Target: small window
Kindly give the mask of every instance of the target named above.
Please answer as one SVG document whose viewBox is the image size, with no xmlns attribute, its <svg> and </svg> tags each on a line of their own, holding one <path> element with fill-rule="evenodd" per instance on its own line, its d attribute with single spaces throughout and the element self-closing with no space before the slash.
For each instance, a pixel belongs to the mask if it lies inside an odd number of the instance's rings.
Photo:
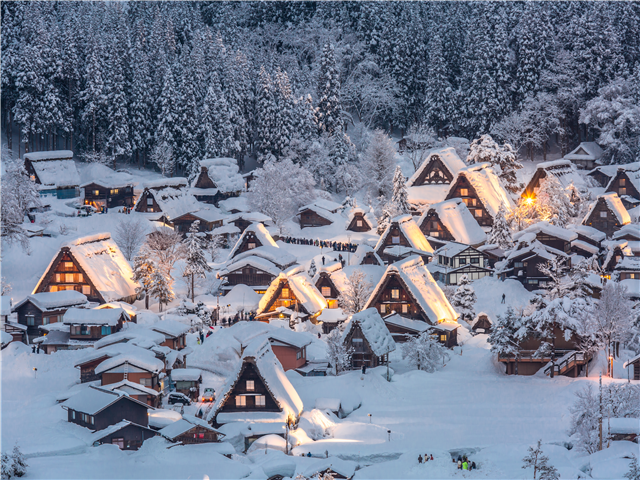
<svg viewBox="0 0 640 480">
<path fill-rule="evenodd" d="M 380 307 L 380 313 L 384 314 L 385 312 L 386 314 L 386 308 L 385 304 L 381 304 Z"/>
<path fill-rule="evenodd" d="M 76 282 L 78 283 L 82 283 L 84 281 L 83 274 L 79 273 L 80 274 L 76 274 Z"/>
<path fill-rule="evenodd" d="M 82 293 L 85 295 L 90 295 L 91 293 L 91 287 L 88 285 L 82 285 Z"/>
<path fill-rule="evenodd" d="M 407 304 L 402 304 L 402 313 L 408 313 L 409 311 L 409 305 Z"/>
<path fill-rule="evenodd" d="M 622 178 L 619 181 L 619 186 L 622 187 L 626 186 L 626 179 Z"/>
<path fill-rule="evenodd" d="M 52 292 L 57 292 L 58 290 L 58 286 L 56 285 L 52 285 L 49 287 L 49 291 Z"/>
<path fill-rule="evenodd" d="M 246 407 L 246 397 L 244 396 L 236 396 L 236 400 L 235 398 L 236 403 L 236 407 Z"/>
<path fill-rule="evenodd" d="M 480 259 L 477 257 L 473 257 L 470 259 L 470 263 L 473 264 L 478 264 L 480 263 Z"/>
<path fill-rule="evenodd" d="M 62 274 L 56 273 L 55 275 L 55 279 L 56 283 L 62 283 Z"/>
<path fill-rule="evenodd" d="M 49 317 L 44 317 L 43 315 L 42 321 L 42 325 L 47 325 L 51 322 L 50 321 Z"/>
<path fill-rule="evenodd" d="M 447 340 L 446 334 L 445 336 L 444 334 L 440 336 L 440 341 L 442 342 L 446 342 Z"/>
<path fill-rule="evenodd" d="M 152 385 L 152 378 L 146 378 L 142 377 L 144 378 L 140 378 L 140 384 L 146 387 L 151 387 Z"/>
<path fill-rule="evenodd" d="M 255 384 L 254 380 L 247 380 L 246 383 L 246 390 L 249 391 L 254 391 L 255 389 Z"/>
<path fill-rule="evenodd" d="M 400 237 L 398 236 L 392 236 L 392 244 L 399 244 L 400 242 Z"/>
<path fill-rule="evenodd" d="M 266 403 L 266 399 L 264 395 L 259 395 L 255 397 L 255 403 L 256 407 L 265 407 Z"/>
<path fill-rule="evenodd" d="M 112 189 L 110 193 L 113 195 L 117 195 L 119 193 L 119 189 Z"/>
<path fill-rule="evenodd" d="M 113 438 L 111 443 L 114 445 L 117 445 L 120 449 L 124 449 L 124 438 Z"/>
<path fill-rule="evenodd" d="M 467 261 L 467 259 L 465 258 L 459 258 L 458 261 L 459 259 L 459 264 L 462 265 L 466 265 Z"/>
<path fill-rule="evenodd" d="M 68 283 L 74 283 L 74 274 L 65 274 L 65 282 Z"/>
<path fill-rule="evenodd" d="M 71 417 L 74 421 L 76 417 L 75 413 L 76 414 L 77 413 L 73 410 L 71 410 Z"/>
<path fill-rule="evenodd" d="M 93 426 L 94 424 L 94 416 L 90 416 L 89 418 L 90 420 L 90 422 Z"/>
<path fill-rule="evenodd" d="M 391 292 L 391 298 L 394 299 L 399 299 L 400 297 L 400 293 L 399 289 L 392 289 Z"/>
<path fill-rule="evenodd" d="M 468 196 L 468 189 L 464 188 L 461 188 L 460 191 L 460 195 L 463 196 Z"/>
<path fill-rule="evenodd" d="M 300 359 L 302 355 L 301 351 L 298 351 L 296 354 L 296 359 L 298 360 Z"/>
<path fill-rule="evenodd" d="M 256 243 L 251 242 L 249 243 L 248 244 L 248 249 L 255 249 L 256 247 Z"/>
<path fill-rule="evenodd" d="M 289 288 L 283 288 L 282 291 L 282 297 L 284 298 L 288 298 L 289 296 Z"/>
<path fill-rule="evenodd" d="M 475 212 L 475 216 L 478 217 L 478 218 L 483 216 L 483 213 L 481 209 L 476 209 Z"/>
<path fill-rule="evenodd" d="M 619 194 L 620 196 L 625 195 L 626 195 L 626 188 L 619 188 Z"/>
<path fill-rule="evenodd" d="M 35 319 L 34 315 L 27 315 L 26 317 L 27 325 L 30 326 L 34 326 L 35 324 Z"/>
<path fill-rule="evenodd" d="M 439 231 L 432 231 L 430 234 L 432 237 L 437 238 L 439 237 L 440 233 Z"/>
<path fill-rule="evenodd" d="M 74 270 L 74 263 L 72 262 L 64 262 L 64 269 L 68 271 L 70 270 Z"/>
<path fill-rule="evenodd" d="M 600 213 L 600 217 L 603 218 L 607 218 L 607 211 L 601 211 Z"/>
<path fill-rule="evenodd" d="M 148 206 L 153 206 L 153 198 L 148 196 L 146 200 L 147 207 Z"/>
<path fill-rule="evenodd" d="M 358 220 L 356 221 L 357 227 L 362 227 L 363 225 L 363 224 L 362 220 Z"/>
<path fill-rule="evenodd" d="M 331 288 L 326 286 L 321 287 L 321 291 L 322 295 L 326 298 L 331 296 Z"/>
<path fill-rule="evenodd" d="M 102 326 L 101 329 L 101 335 L 105 336 L 106 335 L 110 335 L 111 333 L 111 327 L 109 326 Z"/>
</svg>

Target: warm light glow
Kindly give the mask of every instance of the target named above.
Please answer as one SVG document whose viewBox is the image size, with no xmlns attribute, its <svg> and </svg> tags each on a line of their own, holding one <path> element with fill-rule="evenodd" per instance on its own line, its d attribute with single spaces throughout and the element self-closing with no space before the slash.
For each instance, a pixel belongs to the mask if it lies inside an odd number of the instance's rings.
<svg viewBox="0 0 640 480">
<path fill-rule="evenodd" d="M 525 204 L 530 206 L 534 204 L 535 200 L 533 197 L 526 197 L 525 200 Z"/>
</svg>

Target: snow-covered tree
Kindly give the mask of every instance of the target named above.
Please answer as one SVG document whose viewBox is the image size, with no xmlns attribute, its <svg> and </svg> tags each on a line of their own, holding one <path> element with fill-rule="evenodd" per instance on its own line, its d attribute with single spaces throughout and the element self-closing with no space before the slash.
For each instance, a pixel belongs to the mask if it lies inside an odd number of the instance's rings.
<svg viewBox="0 0 640 480">
<path fill-rule="evenodd" d="M 372 286 L 365 275 L 362 270 L 356 269 L 347 277 L 347 283 L 344 289 L 339 294 L 338 299 L 338 303 L 345 313 L 352 314 L 359 312 L 363 309 L 372 292 Z"/>
<path fill-rule="evenodd" d="M 163 145 L 162 150 L 165 154 L 170 151 L 171 155 L 166 155 L 165 158 L 171 158 L 175 165 L 175 155 L 178 148 L 179 134 L 177 131 L 178 127 L 178 109 L 177 105 L 179 98 L 176 89 L 175 80 L 171 66 L 165 62 L 163 73 L 163 84 L 161 94 L 157 102 L 157 106 L 159 122 L 155 134 L 156 145 Z M 162 170 L 168 173 L 172 173 L 172 169 L 166 168 Z M 156 154 L 153 159 L 156 161 L 161 159 Z M 159 165 L 160 169 L 163 166 Z"/>
<path fill-rule="evenodd" d="M 175 163 L 174 149 L 168 141 L 163 140 L 155 144 L 151 155 L 151 159 L 160 169 L 163 176 L 167 177 L 173 175 L 175 168 L 176 161 Z"/>
<path fill-rule="evenodd" d="M 438 134 L 448 130 L 450 127 L 449 123 L 453 117 L 455 96 L 454 89 L 449 80 L 449 74 L 450 74 L 444 53 L 443 38 L 437 30 L 430 39 L 429 44 L 429 68 L 426 82 L 425 93 L 425 118 L 429 125 L 433 126 Z"/>
<path fill-rule="evenodd" d="M 164 268 L 158 268 L 153 271 L 151 279 L 151 285 L 149 291 L 150 295 L 158 300 L 159 306 L 159 311 L 163 311 L 163 305 L 169 304 L 175 297 L 173 290 L 173 278 L 166 272 Z"/>
<path fill-rule="evenodd" d="M 516 153 L 511 145 L 505 143 L 502 147 L 497 144 L 490 135 L 483 135 L 471 143 L 469 154 L 466 161 L 469 165 L 486 162 L 490 163 L 493 169 L 509 191 L 514 192 L 518 191 L 522 186 L 517 183 L 516 171 L 524 167 L 516 159 Z"/>
<path fill-rule="evenodd" d="M 145 309 L 149 308 L 150 291 L 152 286 L 153 277 L 154 273 L 158 268 L 157 264 L 155 263 L 149 250 L 145 248 L 141 248 L 137 255 L 133 259 L 133 275 L 132 280 L 139 283 L 141 285 L 135 289 L 138 295 L 144 293 L 145 297 Z"/>
<path fill-rule="evenodd" d="M 440 144 L 436 132 L 427 124 L 422 123 L 412 126 L 409 130 L 407 136 L 413 142 L 410 148 L 403 154 L 409 158 L 415 172 L 420 167 L 426 158 L 430 150 Z"/>
<path fill-rule="evenodd" d="M 459 315 L 461 319 L 470 322 L 475 316 L 474 305 L 477 299 L 475 292 L 468 279 L 467 275 L 462 275 L 458 282 L 458 286 L 453 296 L 451 303 L 452 306 Z"/>
<path fill-rule="evenodd" d="M 624 477 L 628 480 L 640 480 L 640 464 L 636 455 L 632 455 L 631 461 L 629 466 L 629 470 L 625 473 Z"/>
<path fill-rule="evenodd" d="M 11 458 L 9 454 L 5 452 L 2 452 L 1 457 L 0 465 L 1 471 L 0 478 L 5 479 L 11 479 L 13 472 L 11 466 Z"/>
<path fill-rule="evenodd" d="M 310 278 L 312 278 L 316 275 L 317 269 L 315 261 L 315 259 L 312 259 L 308 270 L 307 272 Z"/>
<path fill-rule="evenodd" d="M 506 219 L 506 211 L 504 206 L 502 203 L 494 220 L 489 239 L 489 244 L 497 245 L 505 251 L 511 249 L 513 245 L 512 233 L 510 228 Z"/>
<path fill-rule="evenodd" d="M 390 188 L 392 184 L 392 180 L 391 173 L 395 165 L 395 158 L 396 152 L 390 137 L 381 130 L 376 130 L 366 151 L 363 156 L 362 169 L 366 173 L 369 180 L 369 189 L 372 196 L 376 197 L 383 195 L 391 198 L 391 193 Z"/>
<path fill-rule="evenodd" d="M 401 215 L 410 213 L 410 205 L 408 200 L 408 196 L 406 184 L 407 180 L 402 173 L 400 166 L 396 166 L 393 179 L 393 184 L 392 203 L 394 206 L 396 215 Z"/>
<path fill-rule="evenodd" d="M 570 221 L 571 215 L 573 209 L 569 197 L 564 189 L 555 175 L 548 175 L 541 180 L 539 189 L 536 195 L 535 206 L 537 212 L 538 218 L 544 221 L 549 221 L 552 225 L 564 226 Z"/>
<path fill-rule="evenodd" d="M 338 328 L 334 328 L 329 334 L 326 339 L 327 345 L 327 357 L 330 364 L 335 368 L 335 375 L 337 375 L 341 372 L 349 368 L 351 364 L 351 359 L 353 352 L 353 348 L 346 345 Z"/>
<path fill-rule="evenodd" d="M 558 480 L 560 477 L 555 467 L 549 464 L 549 460 L 547 456 L 544 455 L 541 446 L 541 440 L 538 440 L 536 447 L 529 447 L 527 455 L 523 459 L 523 469 L 528 469 L 533 468 L 533 480 Z"/>
<path fill-rule="evenodd" d="M 315 198 L 314 188 L 315 182 L 311 174 L 303 167 L 294 163 L 289 159 L 284 159 L 280 161 L 266 161 L 262 168 L 256 170 L 256 178 L 251 184 L 248 194 L 249 204 L 258 211 L 271 217 L 277 226 L 282 226 L 284 222 L 296 213 L 299 207 L 309 203 Z"/>
<path fill-rule="evenodd" d="M 516 374 L 517 372 L 517 362 L 520 346 L 527 335 L 528 329 L 525 320 L 522 315 L 517 314 L 513 308 L 509 305 L 504 315 L 498 315 L 491 331 L 488 341 L 491 345 L 491 351 L 500 355 L 507 356 L 514 355 L 516 359 Z"/>
<path fill-rule="evenodd" d="M 24 218 L 30 208 L 41 206 L 40 197 L 34 182 L 30 180 L 22 161 L 11 159 L 9 152 L 3 148 L 2 160 L 4 171 L 1 180 L 2 199 L 0 203 L 1 211 L 1 238 L 9 244 L 18 243 L 26 250 L 29 245 L 29 241 L 23 226 Z"/>
<path fill-rule="evenodd" d="M 225 244 L 225 240 L 223 236 L 219 235 L 213 235 L 206 245 L 206 249 L 208 250 L 211 257 L 211 261 L 215 263 L 217 259 L 220 254 L 220 251 L 224 248 Z M 232 243 L 230 238 L 229 243 L 234 244 L 235 242 Z"/>
<path fill-rule="evenodd" d="M 320 60 L 320 67 L 318 81 L 318 124 L 321 132 L 326 132 L 330 134 L 343 126 L 340 81 L 340 73 L 335 61 L 334 51 L 334 47 L 331 43 L 326 43 L 323 48 L 322 54 Z"/>
<path fill-rule="evenodd" d="M 92 152 L 96 152 L 96 131 L 107 101 L 104 82 L 104 59 L 101 55 L 102 53 L 98 43 L 91 47 L 89 60 L 86 67 L 84 82 L 85 86 L 84 90 L 79 95 L 79 99 L 84 103 L 84 107 L 82 115 L 82 120 L 91 122 L 91 148 Z"/>
<path fill-rule="evenodd" d="M 206 157 L 226 157 L 235 155 L 239 149 L 239 147 L 234 139 L 234 128 L 232 120 L 232 113 L 221 85 L 220 81 L 214 73 L 205 98 L 202 114 L 202 125 Z"/>
<path fill-rule="evenodd" d="M 123 219 L 118 224 L 114 233 L 114 239 L 125 257 L 128 261 L 132 260 L 145 240 L 146 228 L 146 224 L 136 219 Z"/>
<path fill-rule="evenodd" d="M 194 302 L 195 290 L 194 279 L 197 277 L 202 278 L 206 278 L 206 273 L 213 270 L 208 264 L 204 254 L 205 249 L 204 240 L 199 235 L 199 219 L 192 223 L 186 238 L 182 241 L 185 252 L 185 267 L 183 275 L 190 277 L 190 290 L 192 303 Z"/>
<path fill-rule="evenodd" d="M 164 269 L 169 276 L 175 264 L 178 260 L 183 259 L 185 254 L 182 242 L 182 237 L 180 233 L 174 230 L 167 228 L 161 228 L 153 231 L 147 235 L 147 239 L 144 246 L 150 253 L 157 263 L 160 269 Z"/>
<path fill-rule="evenodd" d="M 15 444 L 11 456 L 11 470 L 12 476 L 17 477 L 21 477 L 25 476 L 28 465 L 25 456 L 17 444 Z"/>
<path fill-rule="evenodd" d="M 414 368 L 432 373 L 436 370 L 438 366 L 442 365 L 449 355 L 446 349 L 437 339 L 432 336 L 430 332 L 424 332 L 416 337 L 412 336 L 408 336 L 406 342 L 402 344 L 402 358 L 407 360 L 410 365 Z"/>
</svg>

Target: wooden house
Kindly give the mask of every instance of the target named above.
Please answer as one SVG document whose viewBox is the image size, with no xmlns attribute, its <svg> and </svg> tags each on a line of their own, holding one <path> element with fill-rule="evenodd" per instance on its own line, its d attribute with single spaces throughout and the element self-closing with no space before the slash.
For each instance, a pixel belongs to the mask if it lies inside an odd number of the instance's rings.
<svg viewBox="0 0 640 480">
<path fill-rule="evenodd" d="M 239 232 L 240 233 L 244 232 L 247 227 L 254 223 L 260 223 L 264 225 L 273 226 L 273 221 L 270 217 L 259 212 L 239 212 L 229 216 L 226 220 L 226 224 L 231 224 L 238 228 Z"/>
<path fill-rule="evenodd" d="M 11 311 L 17 313 L 18 324 L 26 327 L 26 334 L 30 337 L 39 336 L 38 327 L 54 323 L 61 322 L 65 313 L 69 308 L 87 305 L 87 297 L 81 293 L 74 290 L 69 291 L 47 292 L 33 294 L 28 296 L 20 302 L 14 305 Z"/>
<path fill-rule="evenodd" d="M 566 227 L 574 232 L 579 236 L 571 242 L 572 247 L 587 244 L 595 248 L 599 251 L 602 246 L 602 242 L 606 239 L 606 234 L 592 227 L 579 224 L 573 224 Z M 624 229 L 620 229 L 614 236 L 621 232 Z"/>
<path fill-rule="evenodd" d="M 612 273 L 617 265 L 627 256 L 632 256 L 632 253 L 628 246 L 628 241 L 624 240 L 618 240 L 616 241 L 609 241 L 605 242 L 605 247 L 603 250 L 601 257 L 601 264 L 602 268 L 605 272 Z"/>
<path fill-rule="evenodd" d="M 224 436 L 220 431 L 212 427 L 205 421 L 186 414 L 183 418 L 161 429 L 158 433 L 169 441 L 186 445 L 219 442 L 220 438 Z"/>
<path fill-rule="evenodd" d="M 259 256 L 250 255 L 228 264 L 225 268 L 218 273 L 219 276 L 226 279 L 226 283 L 222 286 L 222 290 L 226 292 L 230 291 L 235 286 L 240 284 L 249 286 L 259 294 L 263 294 L 276 277 L 283 271 L 270 261 Z"/>
<path fill-rule="evenodd" d="M 579 168 L 584 169 L 593 169 L 598 161 L 602 158 L 603 152 L 602 148 L 596 142 L 582 142 L 579 146 L 563 157 L 564 160 L 569 160 Z"/>
<path fill-rule="evenodd" d="M 589 177 L 596 183 L 600 186 L 606 188 L 610 182 L 612 178 L 616 175 L 618 168 L 625 168 L 621 165 L 598 165 L 586 175 Z M 630 165 L 639 165 L 638 163 Z"/>
<path fill-rule="evenodd" d="M 374 265 L 383 266 L 384 262 L 380 256 L 376 252 L 373 248 L 365 244 L 359 244 L 355 252 L 350 256 L 350 265 Z"/>
<path fill-rule="evenodd" d="M 393 313 L 384 317 L 384 322 L 396 343 L 405 343 L 410 336 L 417 337 L 421 335 L 421 334 L 430 330 L 431 325 L 421 320 L 417 320 L 405 317 L 397 313 Z"/>
<path fill-rule="evenodd" d="M 465 276 L 472 281 L 491 275 L 492 271 L 489 267 L 489 259 L 484 253 L 470 246 L 461 243 L 449 242 L 434 252 L 434 257 L 437 263 L 430 263 L 429 269 L 435 279 L 442 282 L 447 285 L 457 285 L 460 279 Z"/>
<path fill-rule="evenodd" d="M 636 242 L 640 241 L 640 228 L 637 223 L 635 224 L 629 224 L 624 226 L 613 234 L 613 239 L 618 241 L 623 240 L 630 242 Z"/>
<path fill-rule="evenodd" d="M 347 230 L 357 232 L 367 232 L 371 230 L 377 223 L 371 214 L 367 214 L 363 209 L 359 208 L 353 208 L 349 213 L 347 221 Z"/>
<path fill-rule="evenodd" d="M 35 183 L 40 195 L 54 195 L 60 199 L 76 198 L 79 194 L 80 177 L 73 158 L 73 152 L 66 150 L 58 150 L 56 151 L 46 151 L 25 153 L 24 158 L 25 168 L 31 180 Z"/>
<path fill-rule="evenodd" d="M 435 204 L 444 200 L 450 185 L 454 181 L 458 174 L 458 172 L 466 167 L 465 163 L 461 160 L 453 147 L 450 147 L 437 150 L 432 150 L 417 170 L 407 181 L 407 189 L 409 202 L 417 208 L 427 205 Z"/>
<path fill-rule="evenodd" d="M 626 209 L 634 208 L 640 204 L 640 164 L 638 164 L 636 169 L 626 168 L 618 168 L 616 174 L 609 183 L 606 188 L 606 192 L 613 192 L 617 193 Z"/>
<path fill-rule="evenodd" d="M 273 352 L 285 371 L 297 369 L 305 366 L 307 362 L 306 351 L 306 347 L 312 343 L 303 335 L 297 332 L 291 330 L 280 328 L 273 328 L 267 335 Z"/>
<path fill-rule="evenodd" d="M 111 391 L 117 391 L 125 393 L 131 397 L 147 405 L 154 407 L 158 407 L 160 403 L 160 391 L 146 387 L 144 385 L 127 380 L 123 380 L 116 383 L 105 385 L 101 388 Z"/>
<path fill-rule="evenodd" d="M 298 217 L 301 228 L 310 227 L 319 227 L 333 224 L 336 221 L 341 217 L 338 215 L 338 211 L 342 208 L 342 205 L 328 200 L 321 200 L 323 199 L 315 201 L 311 204 L 303 206 L 298 209 Z"/>
<path fill-rule="evenodd" d="M 479 246 L 486 242 L 486 234 L 472 215 L 469 210 L 461 199 L 458 198 L 435 204 L 428 208 L 421 216 L 417 223 L 424 235 L 438 240 L 447 241 L 453 241 L 473 246 Z"/>
<path fill-rule="evenodd" d="M 74 367 L 80 369 L 80 379 L 81 383 L 93 382 L 101 379 L 101 375 L 95 373 L 95 368 L 104 361 L 110 358 L 114 355 L 108 351 L 98 350 L 93 352 L 74 365 Z"/>
<path fill-rule="evenodd" d="M 419 256 L 413 256 L 402 261 L 388 266 L 384 275 L 374 289 L 364 308 L 374 307 L 380 314 L 385 315 L 395 312 L 405 317 L 424 321 L 432 325 L 442 321 L 448 321 L 455 322 L 458 316 Z"/>
<path fill-rule="evenodd" d="M 347 320 L 349 315 L 343 312 L 342 308 L 328 308 L 323 310 L 316 320 L 320 323 L 324 334 L 328 334 L 334 329 L 340 326 Z"/>
<path fill-rule="evenodd" d="M 163 334 L 166 340 L 159 345 L 161 346 L 165 346 L 177 351 L 184 349 L 186 346 L 186 334 L 189 330 L 190 326 L 177 321 L 164 319 L 149 326 L 150 330 Z"/>
<path fill-rule="evenodd" d="M 553 225 L 548 222 L 538 222 L 513 235 L 513 239 L 517 242 L 526 237 L 529 241 L 533 238 L 531 234 L 535 235 L 535 239 L 544 245 L 548 246 L 565 253 L 570 254 L 572 247 L 572 243 L 580 237 L 576 231 Z"/>
<path fill-rule="evenodd" d="M 171 379 L 175 386 L 177 392 L 182 393 L 190 397 L 193 401 L 197 401 L 199 397 L 200 386 L 202 382 L 202 373 L 199 369 L 189 368 L 179 368 L 171 370 Z"/>
<path fill-rule="evenodd" d="M 314 318 L 322 312 L 322 310 L 328 307 L 326 300 L 318 290 L 305 272 L 299 272 L 298 269 L 292 269 L 287 272 L 283 272 L 276 278 L 272 282 L 260 301 L 259 306 L 257 311 L 257 315 L 264 319 L 273 318 L 280 316 L 279 307 L 284 307 L 291 310 L 305 314 Z"/>
<path fill-rule="evenodd" d="M 522 198 L 536 198 L 542 180 L 552 176 L 556 178 L 561 186 L 567 191 L 573 186 L 580 192 L 586 193 L 587 189 L 583 178 L 578 172 L 574 164 L 568 160 L 563 159 L 552 161 L 537 164 L 536 169 L 530 180 L 521 195 Z"/>
<path fill-rule="evenodd" d="M 640 257 L 636 256 L 624 256 L 617 264 L 614 269 L 614 272 L 617 276 L 621 284 L 627 286 L 627 293 L 630 298 L 634 300 L 640 299 Z"/>
<path fill-rule="evenodd" d="M 623 205 L 616 192 L 611 192 L 598 196 L 597 201 L 593 203 L 582 222 L 583 225 L 590 226 L 604 233 L 610 237 L 623 226 L 629 224 L 631 221 L 629 214 Z"/>
<path fill-rule="evenodd" d="M 84 204 L 95 206 L 99 211 L 103 207 L 111 208 L 118 207 L 133 207 L 134 203 L 134 184 L 132 175 L 121 172 L 116 172 L 104 165 L 94 163 L 87 166 L 83 169 L 81 177 L 83 182 L 80 186 L 83 192 Z"/>
<path fill-rule="evenodd" d="M 103 386 L 121 382 L 127 380 L 141 385 L 149 389 L 159 391 L 160 389 L 159 374 L 162 373 L 165 367 L 164 363 L 155 356 L 152 352 L 141 349 L 135 352 L 129 351 L 109 358 L 100 363 L 95 369 L 95 374 L 100 375 Z M 148 398 L 148 395 L 142 394 L 146 399 L 148 404 L 152 405 L 156 398 Z"/>
<path fill-rule="evenodd" d="M 216 210 L 206 210 L 203 209 L 192 212 L 184 213 L 172 219 L 172 223 L 175 230 L 181 233 L 185 237 L 190 230 L 193 223 L 198 221 L 198 232 L 210 234 L 214 229 L 223 226 L 224 218 L 220 211 Z"/>
<path fill-rule="evenodd" d="M 148 412 L 149 406 L 129 396 L 117 391 L 113 392 L 100 387 L 91 386 L 72 396 L 62 404 L 62 408 L 67 410 L 68 422 L 74 423 L 93 430 L 101 430 L 125 420 L 144 426 L 148 426 Z"/>
<path fill-rule="evenodd" d="M 148 214 L 149 219 L 156 221 L 160 221 L 169 226 L 173 226 L 173 220 L 187 213 L 192 213 L 201 210 L 201 205 L 190 192 L 187 186 L 187 179 L 177 177 L 175 178 L 164 178 L 160 180 L 145 183 L 143 192 L 137 200 L 134 209 L 138 212 Z"/>
<path fill-rule="evenodd" d="M 636 356 L 627 361 L 623 364 L 623 368 L 628 369 L 629 375 L 628 373 L 628 378 L 635 380 L 640 380 L 640 355 L 636 355 Z"/>
<path fill-rule="evenodd" d="M 375 308 L 368 308 L 353 315 L 350 321 L 347 322 L 342 339 L 346 346 L 353 349 L 351 360 L 351 367 L 357 369 L 363 366 L 371 368 L 381 365 L 387 364 L 389 360 L 389 353 L 395 350 L 396 346 L 392 336 L 379 313 Z"/>
<path fill-rule="evenodd" d="M 441 322 L 431 327 L 431 334 L 441 343 L 447 348 L 451 348 L 458 345 L 457 338 L 457 331 L 461 325 L 456 322 Z"/>
<path fill-rule="evenodd" d="M 547 246 L 532 238 L 530 243 L 523 241 L 512 251 L 506 259 L 496 264 L 496 273 L 501 279 L 509 278 L 517 280 L 522 283 L 527 290 L 532 291 L 543 287 L 552 279 L 540 271 L 540 266 L 544 266 L 550 261 L 556 258 L 561 257 L 565 259 L 567 267 L 571 267 L 571 257 L 563 252 L 552 247 Z"/>
<path fill-rule="evenodd" d="M 262 223 L 254 223 L 246 228 L 240 237 L 229 255 L 230 260 L 234 258 L 240 254 L 257 248 L 266 246 L 275 248 L 279 248 L 271 235 Z"/>
<path fill-rule="evenodd" d="M 62 322 L 70 328 L 70 339 L 75 340 L 90 341 L 94 341 L 121 330 L 125 322 L 131 320 L 125 310 L 120 308 L 108 309 L 95 309 L 69 308 L 63 316 Z"/>
<path fill-rule="evenodd" d="M 137 296 L 136 289 L 138 285 L 132 279 L 133 273 L 130 265 L 108 232 L 80 238 L 63 246 L 54 257 L 35 287 L 32 293 L 53 292 L 68 290 L 75 290 L 86 296 L 90 302 L 107 303 L 114 301 L 134 302 Z"/>
<path fill-rule="evenodd" d="M 339 270 L 343 277 L 344 273 L 341 270 L 341 266 L 340 262 L 334 262 L 336 263 L 320 267 L 313 279 L 315 285 L 327 302 L 328 308 L 338 308 L 338 296 L 341 294 L 340 289 L 335 283 L 336 276 L 334 276 Z M 344 284 L 345 277 L 341 283 Z"/>
<path fill-rule="evenodd" d="M 99 431 L 93 433 L 90 438 L 91 445 L 96 445 L 109 444 L 118 446 L 122 450 L 138 450 L 142 445 L 144 441 L 155 436 L 159 435 L 159 432 L 139 424 L 125 420 Z"/>
<path fill-rule="evenodd" d="M 245 187 L 247 182 L 239 172 L 237 160 L 230 158 L 222 158 L 201 159 L 200 164 L 201 169 L 199 174 L 192 185 L 191 192 L 198 201 L 218 206 L 219 202 L 234 197 L 238 197 Z"/>
<path fill-rule="evenodd" d="M 470 325 L 473 332 L 478 333 L 490 333 L 493 326 L 493 323 L 488 314 L 480 311 L 472 321 Z"/>
<path fill-rule="evenodd" d="M 213 407 L 208 414 L 206 420 L 215 426 L 232 422 L 250 421 L 254 424 L 266 423 L 273 424 L 274 422 L 296 424 L 303 409 L 303 404 L 295 389 L 285 374 L 283 369 L 273 352 L 269 341 L 263 338 L 258 338 L 244 348 L 241 362 L 238 369 L 229 377 L 229 381 L 220 391 Z"/>
<path fill-rule="evenodd" d="M 513 200 L 503 186 L 488 162 L 469 166 L 459 171 L 457 177 L 450 187 L 446 196 L 446 200 L 460 197 L 480 226 L 490 228 L 493 224 L 493 219 L 498 213 L 500 206 L 504 207 L 506 212 L 512 211 L 515 207 Z"/>
<path fill-rule="evenodd" d="M 374 249 L 378 256 L 387 263 L 392 263 L 400 259 L 413 255 L 420 255 L 428 262 L 433 253 L 433 249 L 411 215 L 404 215 L 392 218 L 390 223 L 381 236 Z"/>
</svg>

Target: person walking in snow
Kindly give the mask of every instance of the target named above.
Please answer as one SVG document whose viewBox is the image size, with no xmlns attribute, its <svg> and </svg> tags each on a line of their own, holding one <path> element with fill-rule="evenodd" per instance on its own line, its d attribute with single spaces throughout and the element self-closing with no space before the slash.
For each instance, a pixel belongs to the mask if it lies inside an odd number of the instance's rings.
<svg viewBox="0 0 640 480">
<path fill-rule="evenodd" d="M 366 365 L 363 365 L 362 368 L 362 373 L 363 375 L 366 374 Z"/>
<path fill-rule="evenodd" d="M 460 470 L 462 469 L 462 460 L 459 458 L 457 463 L 459 471 Z"/>
<path fill-rule="evenodd" d="M 432 454 L 430 456 L 430 460 L 432 460 L 433 462 L 434 458 Z"/>
<path fill-rule="evenodd" d="M 468 472 L 468 462 L 466 461 L 464 461 L 462 465 L 462 470 L 467 470 Z"/>
<path fill-rule="evenodd" d="M 505 299 L 506 297 L 504 293 L 502 295 L 502 299 L 501 303 L 504 304 L 505 304 Z"/>
<path fill-rule="evenodd" d="M 428 454 L 425 454 L 424 459 L 425 463 L 429 461 L 429 457 Z"/>
<path fill-rule="evenodd" d="M 32 345 L 32 353 L 35 354 L 36 352 L 36 346 L 34 345 Z"/>
<path fill-rule="evenodd" d="M 474 461 L 473 463 L 472 461 L 470 469 L 472 470 L 476 469 L 476 465 Z"/>
<path fill-rule="evenodd" d="M 419 455 L 418 458 L 418 463 L 421 464 L 423 463 L 423 459 L 421 455 Z"/>
<path fill-rule="evenodd" d="M 326 257 L 322 256 L 322 264 L 325 265 L 325 258 Z"/>
</svg>

